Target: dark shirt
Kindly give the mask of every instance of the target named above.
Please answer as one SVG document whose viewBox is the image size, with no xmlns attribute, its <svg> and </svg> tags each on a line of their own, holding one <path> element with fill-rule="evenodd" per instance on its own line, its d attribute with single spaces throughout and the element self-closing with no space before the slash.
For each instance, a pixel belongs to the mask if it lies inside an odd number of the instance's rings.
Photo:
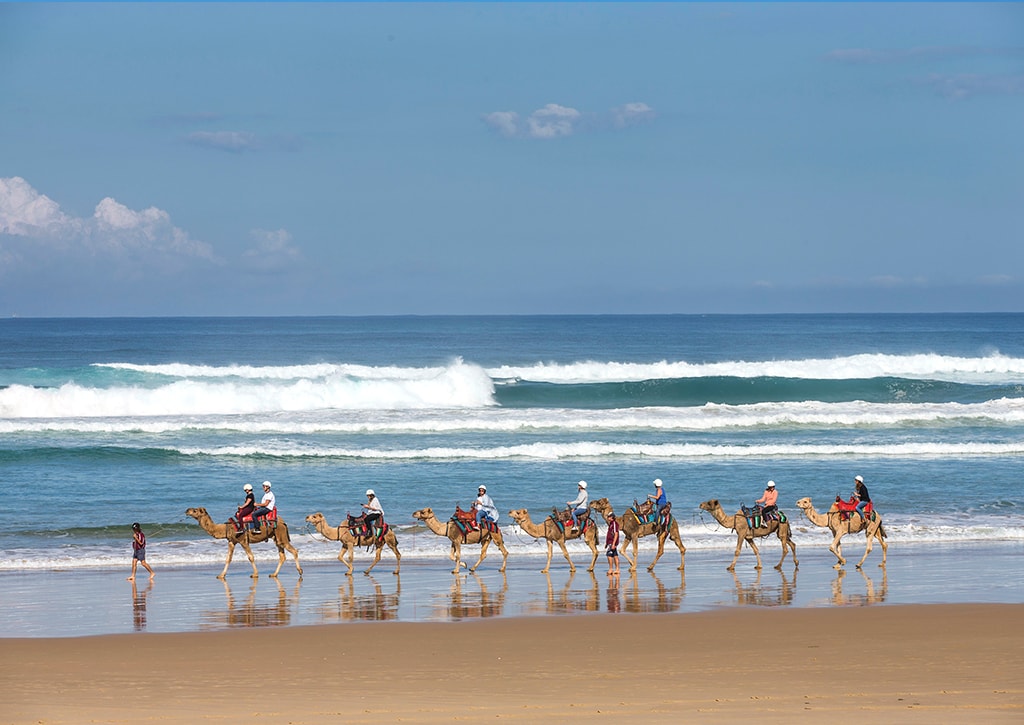
<svg viewBox="0 0 1024 725">
<path fill-rule="evenodd" d="M 871 501 L 866 485 L 861 484 L 859 488 L 856 493 L 860 501 L 867 502 Z"/>
<path fill-rule="evenodd" d="M 138 531 L 133 533 L 133 550 L 136 551 L 146 548 L 146 537 L 142 531 Z"/>
<path fill-rule="evenodd" d="M 612 520 L 608 523 L 608 527 L 606 535 L 606 547 L 612 547 L 616 546 L 616 541 L 620 528 L 619 524 L 617 520 Z"/>
</svg>

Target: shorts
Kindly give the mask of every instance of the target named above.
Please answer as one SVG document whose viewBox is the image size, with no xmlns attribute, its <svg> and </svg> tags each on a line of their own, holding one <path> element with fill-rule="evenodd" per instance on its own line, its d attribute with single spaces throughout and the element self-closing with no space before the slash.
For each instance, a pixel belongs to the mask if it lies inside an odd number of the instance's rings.
<svg viewBox="0 0 1024 725">
<path fill-rule="evenodd" d="M 612 547 L 606 551 L 606 556 L 609 558 L 617 558 L 619 555 L 616 548 Z"/>
<path fill-rule="evenodd" d="M 146 558 L 145 547 L 141 548 L 133 551 L 133 559 L 141 561 L 145 561 Z"/>
</svg>

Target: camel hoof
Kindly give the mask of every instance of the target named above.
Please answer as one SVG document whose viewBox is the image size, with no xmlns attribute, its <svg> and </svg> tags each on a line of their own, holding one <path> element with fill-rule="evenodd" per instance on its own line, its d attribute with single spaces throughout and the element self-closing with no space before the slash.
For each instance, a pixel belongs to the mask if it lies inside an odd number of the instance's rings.
<svg viewBox="0 0 1024 725">
<path fill-rule="evenodd" d="M 727 567 L 726 571 L 734 571 L 735 567 L 734 565 Z"/>
<path fill-rule="evenodd" d="M 220 580 L 225 580 L 226 578 L 226 576 L 222 574 L 223 575 L 219 575 L 216 577 Z"/>
<path fill-rule="evenodd" d="M 540 573 L 545 573 L 545 574 L 549 573 L 549 569 L 545 568 L 545 569 L 540 570 Z"/>
<path fill-rule="evenodd" d="M 757 570 L 761 570 L 762 568 L 762 566 L 760 565 L 756 565 L 754 568 Z"/>
<path fill-rule="evenodd" d="M 842 564 L 837 564 L 833 566 L 833 569 L 838 570 L 842 569 Z"/>
<path fill-rule="evenodd" d="M 783 570 L 782 569 L 782 565 L 780 563 L 773 568 L 779 571 Z"/>
</svg>

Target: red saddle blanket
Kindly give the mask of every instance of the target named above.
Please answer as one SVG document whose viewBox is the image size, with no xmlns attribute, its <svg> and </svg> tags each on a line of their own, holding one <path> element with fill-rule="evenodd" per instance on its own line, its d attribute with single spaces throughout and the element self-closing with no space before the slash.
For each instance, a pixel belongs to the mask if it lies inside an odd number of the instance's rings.
<svg viewBox="0 0 1024 725">
<path fill-rule="evenodd" d="M 378 539 L 384 536 L 390 528 L 388 524 L 382 520 L 372 527 L 367 526 L 365 522 L 365 515 L 357 516 L 347 515 L 347 527 L 352 535 L 358 537 L 369 537 L 374 539 Z"/>
<path fill-rule="evenodd" d="M 235 526 L 236 531 L 240 531 L 244 528 L 252 528 L 255 522 L 251 513 L 242 517 L 240 521 L 233 516 L 228 522 Z M 265 523 L 271 526 L 276 526 L 278 520 L 276 507 L 263 516 L 258 517 L 261 524 Z"/>
<path fill-rule="evenodd" d="M 859 502 L 856 497 L 852 497 L 848 500 L 844 500 L 837 496 L 836 499 L 836 505 L 840 513 L 844 515 L 844 518 L 848 518 L 856 509 Z M 864 509 L 865 516 L 870 516 L 873 511 L 873 503 L 867 502 Z"/>
</svg>

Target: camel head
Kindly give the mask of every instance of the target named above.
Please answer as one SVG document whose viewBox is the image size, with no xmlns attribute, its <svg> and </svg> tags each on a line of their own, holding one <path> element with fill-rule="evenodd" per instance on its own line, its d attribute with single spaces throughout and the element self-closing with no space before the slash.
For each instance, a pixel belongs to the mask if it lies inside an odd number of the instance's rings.
<svg viewBox="0 0 1024 725">
<path fill-rule="evenodd" d="M 608 498 L 604 497 L 593 501 L 590 504 L 590 508 L 599 512 L 603 513 L 606 511 L 611 510 L 611 506 L 609 502 Z"/>
<path fill-rule="evenodd" d="M 796 502 L 796 506 L 805 512 L 811 510 L 813 507 L 810 497 L 805 497 L 800 499 Z"/>
<path fill-rule="evenodd" d="M 720 508 L 720 501 L 716 499 L 712 499 L 707 501 L 702 502 L 699 506 L 700 509 L 710 512 L 713 512 L 716 508 Z"/>
<path fill-rule="evenodd" d="M 318 525 L 325 522 L 325 518 L 321 512 L 317 512 L 309 515 L 305 518 L 306 522 L 314 525 Z"/>
<path fill-rule="evenodd" d="M 435 517 L 433 510 L 429 507 L 427 507 L 413 512 L 412 517 L 415 519 L 424 521 Z"/>
<path fill-rule="evenodd" d="M 529 518 L 528 511 L 525 507 L 521 509 L 513 509 L 509 511 L 509 515 L 516 523 L 520 523 L 527 520 Z"/>
<path fill-rule="evenodd" d="M 198 521 L 203 517 L 209 516 L 207 510 L 202 507 L 193 507 L 186 510 L 186 515 L 195 519 Z"/>
</svg>

